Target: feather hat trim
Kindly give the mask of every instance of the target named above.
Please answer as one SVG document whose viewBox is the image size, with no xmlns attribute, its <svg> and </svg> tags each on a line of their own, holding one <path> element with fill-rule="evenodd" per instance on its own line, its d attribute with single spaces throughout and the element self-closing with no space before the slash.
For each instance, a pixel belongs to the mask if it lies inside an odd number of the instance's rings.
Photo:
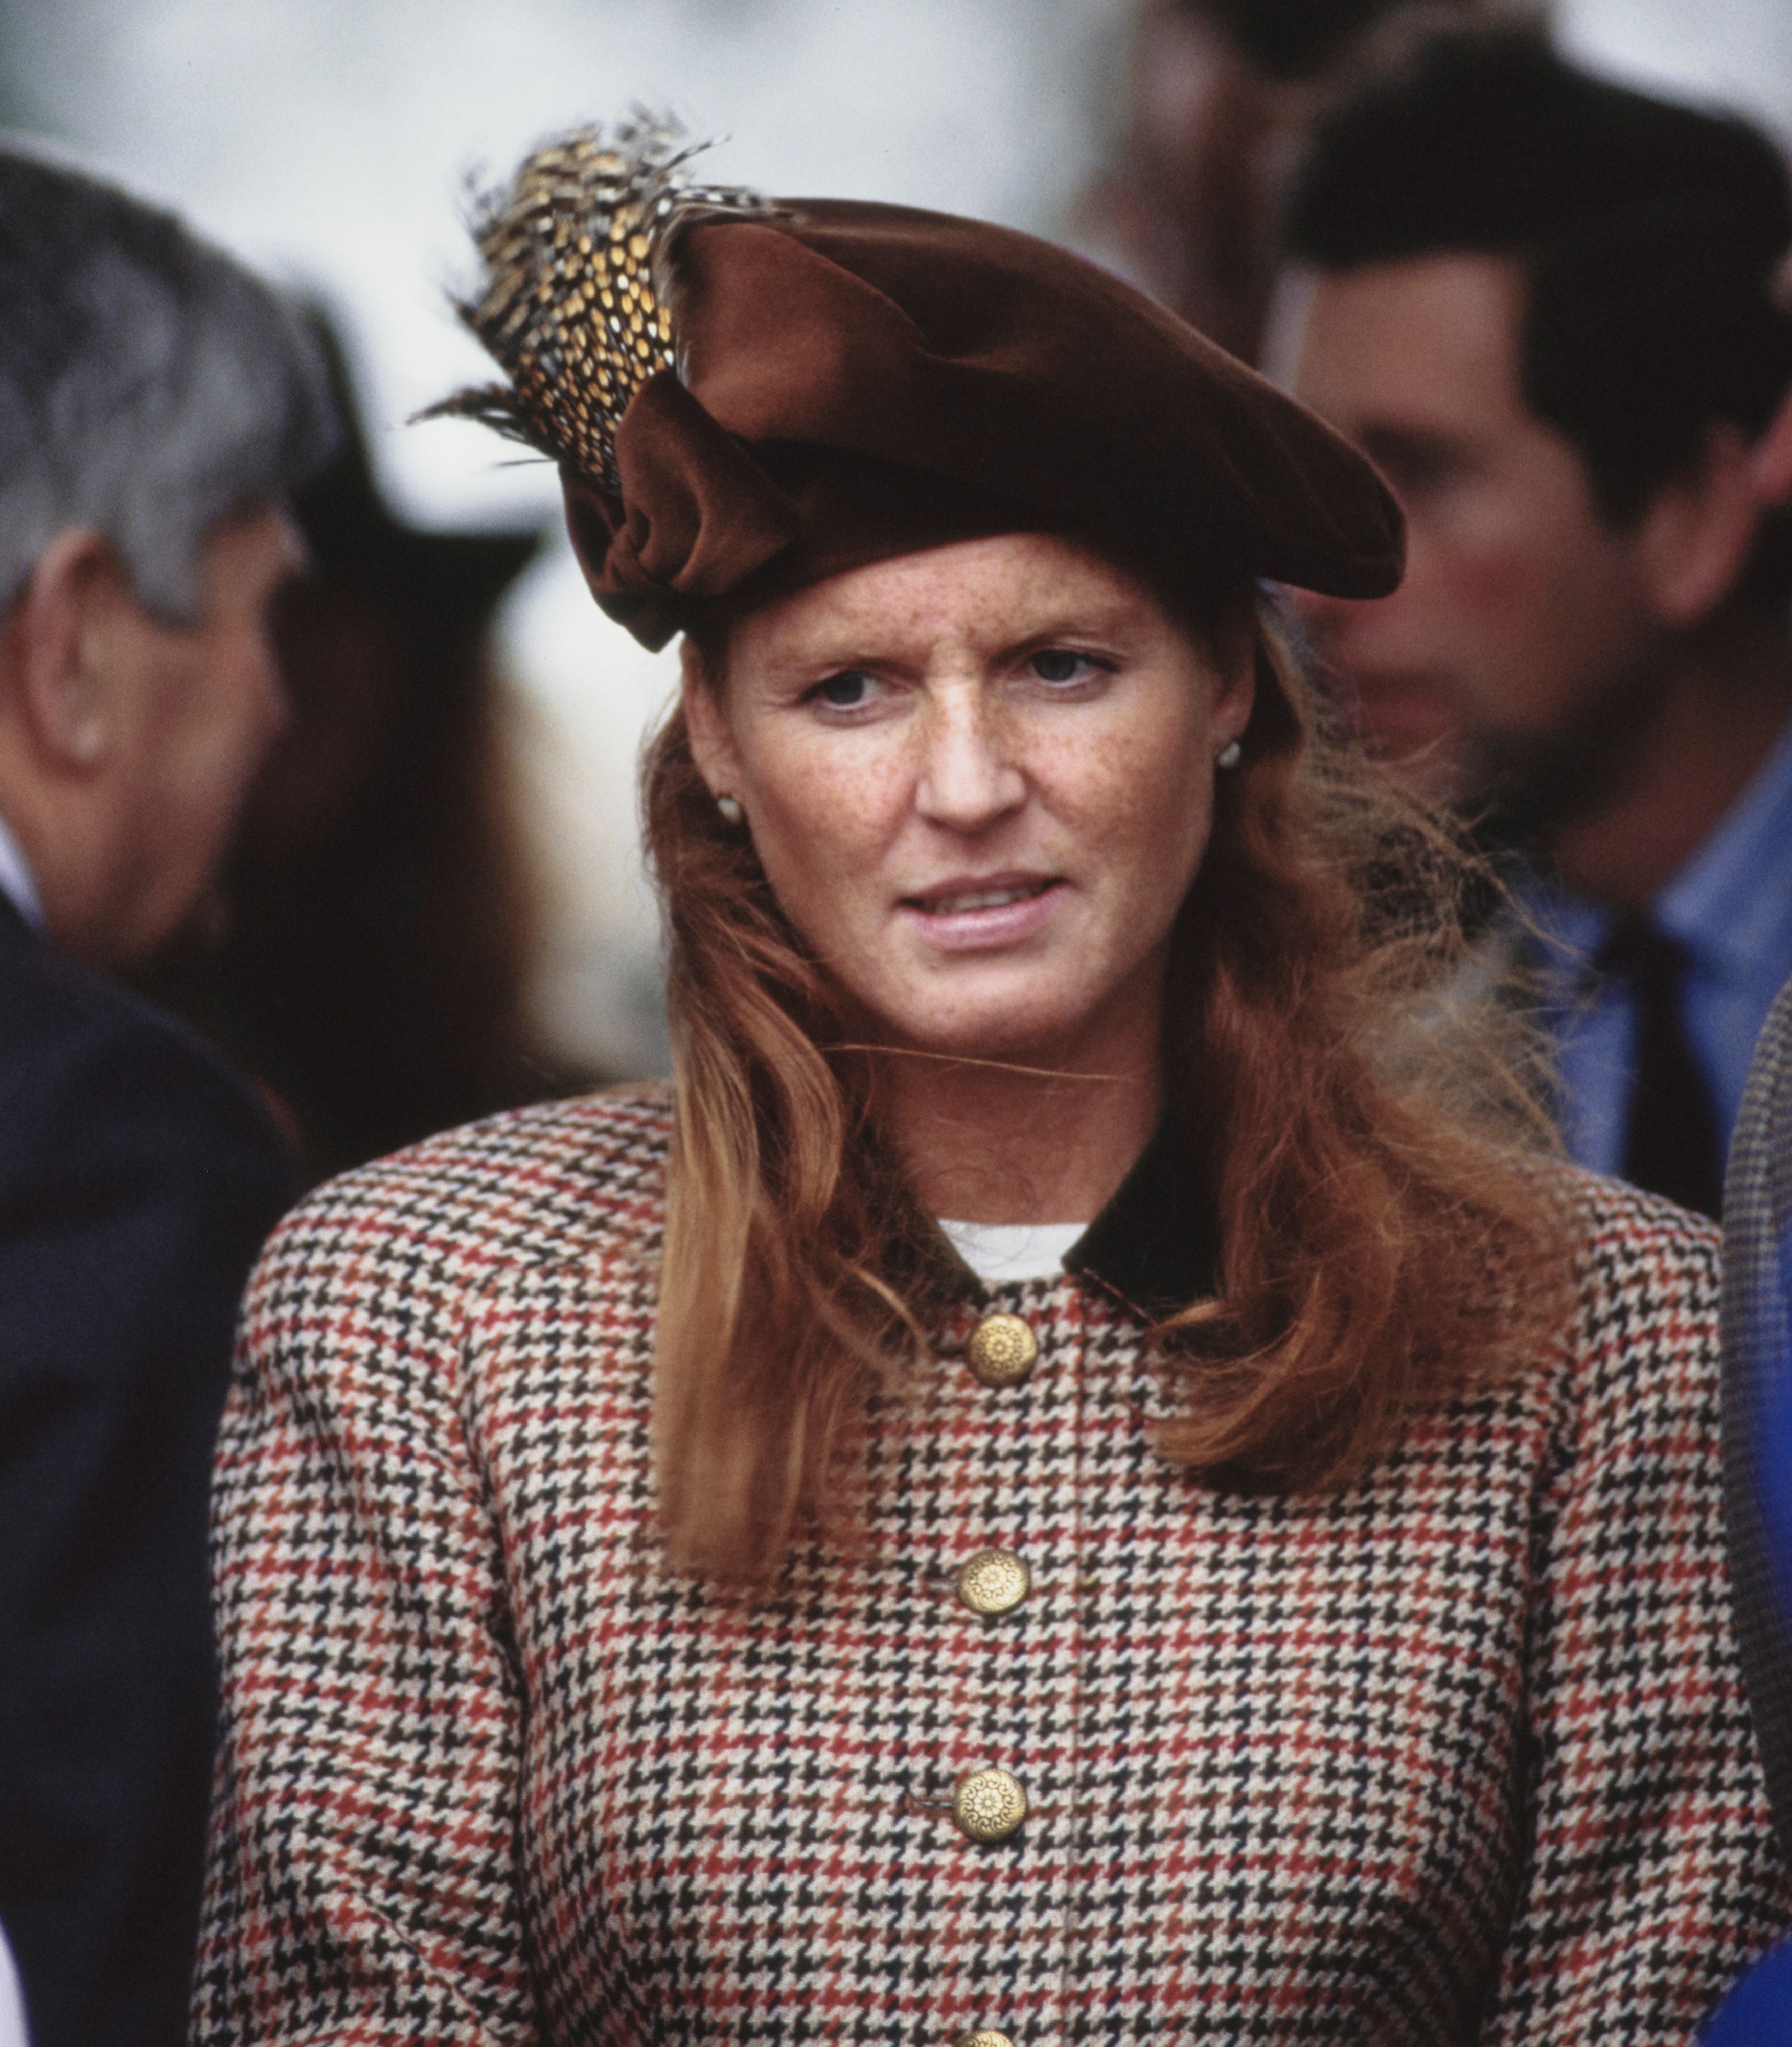
<svg viewBox="0 0 1792 2047">
<path fill-rule="evenodd" d="M 769 218 L 776 209 L 745 188 L 690 184 L 680 173 L 709 143 L 686 144 L 676 122 L 639 110 L 608 135 L 596 124 L 577 128 L 537 148 L 508 184 L 476 195 L 471 229 L 486 272 L 479 296 L 455 301 L 458 314 L 507 374 L 508 383 L 462 390 L 418 416 L 473 417 L 613 493 L 620 488 L 615 450 L 616 428 L 638 389 L 659 370 L 677 368 L 678 341 L 669 259 L 678 234 L 697 219 Z"/>
</svg>

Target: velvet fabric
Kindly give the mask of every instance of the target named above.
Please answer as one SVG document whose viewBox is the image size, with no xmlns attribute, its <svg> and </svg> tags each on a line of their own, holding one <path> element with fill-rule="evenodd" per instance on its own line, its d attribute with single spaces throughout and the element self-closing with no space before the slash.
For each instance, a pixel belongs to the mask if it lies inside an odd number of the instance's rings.
<svg viewBox="0 0 1792 2047">
<path fill-rule="evenodd" d="M 1061 248 L 1010 229 L 913 210 L 846 201 L 792 200 L 770 219 L 706 221 L 686 227 L 672 249 L 671 306 L 680 366 L 647 381 L 624 414 L 615 437 L 620 497 L 587 475 L 566 474 L 569 524 L 587 578 L 601 606 L 651 648 L 721 606 L 748 603 L 882 558 L 980 534 L 1041 529 L 1078 538 L 1161 586 L 1199 590 L 1244 575 L 1353 598 L 1384 595 L 1400 580 L 1404 538 L 1399 507 L 1369 463 L 1327 428 L 1240 362 L 1117 278 Z"/>
</svg>

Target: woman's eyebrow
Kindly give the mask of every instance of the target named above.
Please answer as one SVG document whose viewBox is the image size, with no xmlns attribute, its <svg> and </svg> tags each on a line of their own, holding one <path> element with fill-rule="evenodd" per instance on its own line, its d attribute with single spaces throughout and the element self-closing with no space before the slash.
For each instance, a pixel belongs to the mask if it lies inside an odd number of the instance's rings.
<svg viewBox="0 0 1792 2047">
<path fill-rule="evenodd" d="M 1041 614 L 1037 623 L 1006 642 L 1002 652 L 1004 656 L 1013 656 L 1058 640 L 1121 642 L 1139 637 L 1137 623 L 1130 622 L 1123 609 L 1095 605 Z"/>
<path fill-rule="evenodd" d="M 775 685 L 787 686 L 798 681 L 856 669 L 895 675 L 924 675 L 931 664 L 931 648 L 883 647 L 879 652 L 869 651 L 869 642 L 821 643 L 813 651 L 799 648 L 780 656 L 768 674 Z M 1087 614 L 1072 614 L 1057 618 L 997 643 L 970 642 L 979 662 L 998 668 L 1059 643 L 1122 648 L 1137 637 L 1114 625 L 1098 622 Z"/>
<path fill-rule="evenodd" d="M 886 641 L 879 650 L 876 643 L 863 640 L 841 638 L 818 639 L 811 644 L 798 644 L 786 650 L 780 650 L 771 666 L 773 673 L 782 676 L 867 669 L 905 668 L 916 665 L 912 650 L 898 650 Z"/>
</svg>

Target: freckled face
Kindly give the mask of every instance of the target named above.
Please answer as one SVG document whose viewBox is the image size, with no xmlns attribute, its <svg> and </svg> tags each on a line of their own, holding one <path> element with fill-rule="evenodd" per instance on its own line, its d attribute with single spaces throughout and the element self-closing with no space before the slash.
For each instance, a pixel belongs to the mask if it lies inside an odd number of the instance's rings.
<svg viewBox="0 0 1792 2047">
<path fill-rule="evenodd" d="M 697 763 L 711 791 L 738 798 L 768 880 L 793 925 L 888 1043 L 945 1053 L 1057 1065 L 1156 1056 L 1169 931 L 1209 842 L 1215 755 L 1242 731 L 1250 710 L 1252 665 L 1247 634 L 1226 661 L 1189 640 L 1145 586 L 1078 546 L 1020 534 L 958 544 L 856 569 L 751 613 L 734 629 L 719 693 L 687 652 L 686 702 Z"/>
</svg>

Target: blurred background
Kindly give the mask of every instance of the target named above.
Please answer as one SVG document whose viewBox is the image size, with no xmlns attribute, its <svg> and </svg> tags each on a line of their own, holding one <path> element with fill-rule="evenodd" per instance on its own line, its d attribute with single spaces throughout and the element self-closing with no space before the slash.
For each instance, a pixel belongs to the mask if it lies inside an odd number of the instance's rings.
<svg viewBox="0 0 1792 2047">
<path fill-rule="evenodd" d="M 392 758 L 380 772 L 409 777 L 407 800 L 462 822 L 388 860 L 386 887 L 415 891 L 460 862 L 459 904 L 419 953 L 418 990 L 474 979 L 504 989 L 506 1046 L 467 1050 L 465 1074 L 431 1096 L 458 1112 L 591 1077 L 626 1077 L 662 1068 L 655 916 L 635 852 L 635 765 L 641 737 L 672 687 L 670 656 L 648 657 L 590 605 L 559 529 L 553 473 L 465 423 L 404 424 L 413 412 L 488 368 L 447 310 L 447 292 L 472 273 L 463 224 L 469 179 L 505 173 L 532 142 L 562 126 L 641 105 L 675 112 L 696 137 L 721 137 L 705 173 L 778 192 L 861 195 L 979 215 L 1070 239 L 1136 274 L 1150 271 L 1100 197 L 1138 119 L 1133 0 L 0 0 L 0 124 L 49 138 L 181 209 L 200 229 L 306 295 L 330 321 L 365 428 L 365 462 L 320 514 L 347 563 L 381 563 L 385 584 L 454 627 L 442 644 L 396 644 L 376 591 L 346 597 L 294 626 L 322 677 L 311 722 L 329 741 L 276 774 L 251 822 L 268 873 L 284 858 L 281 923 L 338 926 L 366 865 L 295 907 L 289 874 L 306 866 L 303 818 L 349 807 L 365 772 L 330 749 L 348 726 L 375 722 L 365 695 L 347 702 L 350 643 L 405 676 L 381 700 Z M 1747 110 L 1792 144 L 1792 5 L 1773 0 L 1559 0 L 1551 16 L 1569 50 L 1634 82 Z M 279 946 L 254 969 L 268 978 L 307 972 L 303 945 Z M 429 1035 L 428 1016 L 394 1015 L 388 1036 L 398 1047 Z M 326 1164 L 384 1140 L 377 1131 L 319 1149 Z M 433 534 L 477 536 L 432 549 Z"/>
</svg>

